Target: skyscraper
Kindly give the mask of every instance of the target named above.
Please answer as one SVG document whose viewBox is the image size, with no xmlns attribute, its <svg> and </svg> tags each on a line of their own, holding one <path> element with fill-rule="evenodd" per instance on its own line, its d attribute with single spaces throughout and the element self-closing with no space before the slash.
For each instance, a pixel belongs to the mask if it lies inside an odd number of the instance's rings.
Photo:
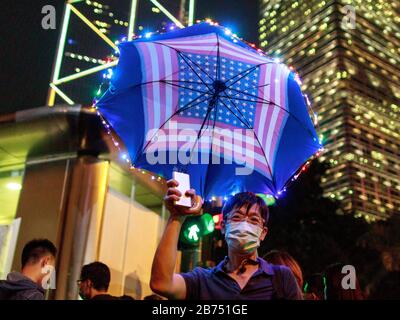
<svg viewBox="0 0 400 320">
<path fill-rule="evenodd" d="M 302 89 L 308 94 L 319 121 L 319 132 L 327 150 L 320 159 L 331 164 L 330 168 L 322 179 L 325 195 L 341 202 L 343 211 L 373 221 L 386 218 L 400 210 L 400 17 L 400 1 L 344 0 L 301 0 L 297 1 L 275 0 L 260 0 L 261 16 L 259 23 L 259 38 L 261 47 L 270 55 L 280 57 L 284 63 L 291 65 L 298 71 L 303 81 Z"/>
</svg>

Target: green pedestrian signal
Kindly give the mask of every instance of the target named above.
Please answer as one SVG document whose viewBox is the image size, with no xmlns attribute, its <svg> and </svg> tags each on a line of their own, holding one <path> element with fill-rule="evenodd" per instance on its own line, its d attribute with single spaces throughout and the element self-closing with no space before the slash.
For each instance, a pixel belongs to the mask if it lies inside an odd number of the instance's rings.
<svg viewBox="0 0 400 320">
<path fill-rule="evenodd" d="M 193 225 L 189 227 L 188 239 L 192 241 L 197 242 L 199 239 L 199 234 L 200 230 L 196 223 Z"/>
<path fill-rule="evenodd" d="M 183 242 L 190 245 L 197 245 L 199 242 L 202 236 L 209 234 L 213 232 L 215 228 L 215 224 L 211 215 L 207 213 L 200 216 L 191 217 L 187 217 L 182 227 L 180 239 Z"/>
</svg>

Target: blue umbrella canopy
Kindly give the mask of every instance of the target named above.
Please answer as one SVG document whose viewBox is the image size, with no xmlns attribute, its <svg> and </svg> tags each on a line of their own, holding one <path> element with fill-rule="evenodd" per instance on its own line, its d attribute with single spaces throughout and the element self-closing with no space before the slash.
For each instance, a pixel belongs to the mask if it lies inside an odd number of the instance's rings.
<svg viewBox="0 0 400 320">
<path fill-rule="evenodd" d="M 123 141 L 135 166 L 158 174 L 168 179 L 172 177 L 172 171 L 177 170 L 189 173 L 192 187 L 204 197 L 229 195 L 241 191 L 250 191 L 277 196 L 302 165 L 322 147 L 310 118 L 304 98 L 294 73 L 284 65 L 266 56 L 233 36 L 222 27 L 202 23 L 183 29 L 119 44 L 120 58 L 108 90 L 97 103 L 97 108 Z"/>
</svg>

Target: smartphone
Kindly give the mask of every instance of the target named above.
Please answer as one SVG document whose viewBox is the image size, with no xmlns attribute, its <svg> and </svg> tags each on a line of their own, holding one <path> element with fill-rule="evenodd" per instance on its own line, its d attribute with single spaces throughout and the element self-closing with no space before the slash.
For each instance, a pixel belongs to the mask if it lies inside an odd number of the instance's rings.
<svg viewBox="0 0 400 320">
<path fill-rule="evenodd" d="M 186 191 L 190 190 L 190 179 L 188 174 L 175 171 L 173 171 L 173 179 L 176 180 L 179 184 L 177 188 L 182 194 L 182 195 L 179 201 L 175 201 L 175 204 L 178 205 L 186 207 L 190 207 L 192 206 L 192 202 L 190 197 L 185 196 Z"/>
</svg>

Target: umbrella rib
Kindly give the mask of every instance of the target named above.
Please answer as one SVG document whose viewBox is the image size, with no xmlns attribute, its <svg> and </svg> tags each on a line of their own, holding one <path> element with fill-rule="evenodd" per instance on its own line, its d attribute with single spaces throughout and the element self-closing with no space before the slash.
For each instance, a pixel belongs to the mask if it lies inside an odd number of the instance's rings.
<svg viewBox="0 0 400 320">
<path fill-rule="evenodd" d="M 185 62 L 192 70 L 203 83 L 210 91 L 212 91 L 212 87 L 211 89 L 205 81 L 204 83 L 204 81 L 192 66 L 186 61 L 186 57 L 179 51 L 177 51 L 180 56 L 182 57 Z"/>
<path fill-rule="evenodd" d="M 220 47 L 219 36 L 216 32 L 217 44 L 217 56 L 216 73 L 216 80 L 220 80 Z"/>
<path fill-rule="evenodd" d="M 259 97 L 251 94 L 245 93 L 242 91 L 237 90 L 232 88 L 229 89 L 237 92 L 236 95 L 241 94 L 250 96 L 261 100 L 252 101 L 248 99 L 244 99 L 236 97 L 227 95 L 222 97 L 230 99 L 232 99 L 249 102 L 259 103 L 271 105 L 280 109 L 284 111 L 295 119 L 303 128 L 304 129 L 314 138 L 314 136 L 312 132 L 292 113 L 284 108 L 273 102 Z"/>
<path fill-rule="evenodd" d="M 252 89 L 256 89 L 258 93 L 260 89 L 264 87 L 270 86 L 272 84 L 268 83 L 267 84 L 256 86 L 251 85 L 249 88 Z M 231 89 L 230 87 L 229 89 Z"/>
<path fill-rule="evenodd" d="M 224 97 L 229 100 L 240 114 L 245 121 L 246 119 L 246 123 L 243 122 L 232 110 L 224 103 L 222 99 L 221 100 L 221 101 L 232 113 L 233 114 L 245 125 L 249 128 L 247 129 L 254 129 L 247 120 L 246 118 L 240 110 L 233 101 L 229 98 L 228 98 Z"/>
<path fill-rule="evenodd" d="M 241 76 L 242 77 L 237 80 L 236 80 L 231 84 L 228 85 L 231 86 L 241 79 L 249 74 L 255 70 L 260 66 L 258 65 L 256 66 L 254 66 L 239 73 L 227 80 L 226 83 L 227 83 L 232 80 L 236 78 L 237 77 Z"/>
<path fill-rule="evenodd" d="M 167 80 L 159 80 L 162 81 L 175 82 L 179 82 L 193 84 L 197 84 L 197 85 L 201 83 L 199 82 L 193 81 L 179 80 L 175 80 L 169 79 Z M 210 82 L 209 84 L 211 84 Z"/>
<path fill-rule="evenodd" d="M 260 90 L 260 88 L 270 86 L 270 83 L 267 84 L 256 86 L 251 85 L 249 88 L 254 89 Z"/>
<path fill-rule="evenodd" d="M 239 82 L 239 81 L 247 76 L 257 69 L 260 66 L 255 66 L 252 70 L 248 70 L 247 74 L 246 72 L 242 72 L 243 74 L 237 79 L 230 84 L 226 86 L 228 87 L 226 88 L 230 89 L 235 83 Z"/>
<path fill-rule="evenodd" d="M 268 100 L 261 98 L 258 96 L 239 90 L 233 88 L 229 88 L 229 90 L 232 90 L 238 92 L 233 96 L 229 96 L 229 98 L 246 101 L 249 102 L 261 102 L 271 104 L 289 113 L 291 113 L 281 106 L 269 100 Z M 257 99 L 256 101 L 252 101 L 248 99 L 244 99 L 238 98 L 235 96 L 238 95 L 241 94 L 249 96 Z"/>
<path fill-rule="evenodd" d="M 195 101 L 202 97 L 204 97 L 205 94 L 204 94 L 189 102 L 184 106 L 183 107 L 178 109 L 169 117 L 164 122 L 157 130 L 150 140 L 147 143 L 141 152 L 141 154 L 143 154 L 150 144 L 151 141 L 165 125 L 168 121 L 169 121 L 176 115 L 180 112 L 196 106 L 201 103 L 207 100 L 208 98 L 203 99 L 195 104 L 193 105 L 189 105 L 191 104 Z M 135 160 L 136 163 L 138 157 Z"/>
<path fill-rule="evenodd" d="M 189 57 L 185 55 L 185 57 L 197 67 L 209 78 L 210 78 L 211 81 L 214 81 L 214 79 L 201 67 L 194 61 Z M 180 53 L 183 55 L 183 54 L 181 51 Z"/>
<path fill-rule="evenodd" d="M 243 95 L 247 94 L 241 91 L 236 90 L 234 90 L 239 92 L 233 96 L 227 95 L 221 95 L 221 97 L 233 99 L 241 101 L 249 102 L 254 103 L 263 103 L 263 101 L 259 100 L 253 100 L 242 98 L 236 96 L 242 93 Z M 267 100 L 263 99 L 265 103 L 269 103 L 273 104 L 274 103 Z M 275 106 L 279 107 L 278 105 Z M 231 88 L 230 90 L 232 90 Z M 255 95 L 254 97 L 256 97 Z"/>
<path fill-rule="evenodd" d="M 196 92 L 202 93 L 204 94 L 208 94 L 209 92 L 202 91 L 195 89 L 184 86 L 179 85 L 174 83 L 170 83 L 166 80 L 164 80 L 160 81 L 160 82 L 181 88 L 182 88 Z"/>
<path fill-rule="evenodd" d="M 264 157 L 268 168 L 270 173 L 271 178 L 271 180 L 273 176 L 272 173 L 272 169 L 269 163 L 265 154 L 264 148 L 263 147 L 253 127 L 249 127 L 249 129 L 253 129 L 253 133 L 259 145 Z M 233 111 L 223 102 L 226 107 L 241 121 L 242 121 Z M 228 98 L 230 101 L 235 107 L 236 108 L 238 108 L 233 102 L 230 98 Z M 238 111 L 240 112 L 239 108 Z"/>
<path fill-rule="evenodd" d="M 119 92 L 117 93 L 119 94 L 130 89 L 134 89 L 143 86 L 156 83 L 166 83 L 166 81 L 181 81 L 179 80 L 169 80 L 159 79 L 161 80 L 156 80 L 148 81 L 136 84 L 130 85 Z M 109 99 L 102 100 L 102 102 L 105 102 L 112 98 L 112 97 L 107 98 Z M 195 82 L 191 82 L 189 83 L 197 84 L 199 84 Z M 117 94 L 114 91 L 113 95 Z M 110 89 L 106 90 L 109 91 L 110 91 Z"/>
<path fill-rule="evenodd" d="M 216 119 L 217 115 L 218 103 L 218 99 L 216 105 L 216 106 L 214 109 L 214 118 L 212 131 L 212 135 L 210 143 L 209 158 L 209 162 L 206 168 L 206 171 L 204 183 L 204 191 L 206 190 L 206 186 L 208 179 L 209 170 L 210 164 L 210 157 L 212 157 L 213 148 L 213 144 L 215 129 Z"/>
<path fill-rule="evenodd" d="M 259 88 L 263 87 L 270 86 L 270 83 L 267 83 L 267 84 L 256 86 L 250 86 L 253 88 Z"/>
<path fill-rule="evenodd" d="M 160 79 L 162 80 L 157 80 L 149 81 L 137 84 L 131 85 L 125 88 L 124 88 L 122 92 L 127 90 L 129 89 L 133 89 L 138 87 L 156 83 L 162 83 L 172 85 L 171 83 L 167 83 L 167 81 L 170 82 L 181 82 L 193 84 L 199 84 L 199 82 L 184 81 L 178 80 L 170 80 Z M 102 100 L 103 103 L 108 101 L 108 100 L 112 98 L 113 97 L 108 97 L 108 99 L 106 99 Z M 189 90 L 193 90 L 192 89 L 185 87 L 183 87 Z M 198 92 L 205 93 L 210 93 L 208 92 L 204 92 L 200 91 Z M 121 93 L 120 91 L 119 93 Z M 114 92 L 113 94 L 115 94 Z"/>
<path fill-rule="evenodd" d="M 153 43 L 165 46 L 171 49 L 176 51 L 182 58 L 183 56 L 183 52 L 173 47 L 166 44 L 155 41 Z M 194 64 L 204 73 L 213 81 L 214 81 L 211 76 L 198 65 L 192 60 L 188 57 L 184 56 L 188 59 Z M 186 60 L 184 61 L 190 66 L 187 62 Z"/>
<path fill-rule="evenodd" d="M 198 134 L 197 139 L 197 140 L 201 137 L 201 133 L 206 121 L 210 114 L 213 108 L 208 108 L 206 115 L 203 121 Z"/>
<path fill-rule="evenodd" d="M 244 73 L 247 73 L 243 76 L 245 76 L 252 72 L 256 69 L 262 66 L 262 65 L 266 65 L 271 63 L 273 62 L 265 62 L 267 63 L 262 63 L 249 68 L 245 70 L 244 71 L 237 74 L 226 81 L 226 83 L 227 83 L 232 80 L 239 76 L 240 76 Z M 236 80 L 235 82 L 229 85 L 230 86 L 237 82 Z M 240 77 L 239 81 L 241 79 Z"/>
<path fill-rule="evenodd" d="M 205 124 L 213 108 L 208 108 L 206 115 L 203 121 L 197 136 L 197 138 L 190 152 L 190 159 L 189 164 L 192 158 L 194 149 L 198 143 L 202 135 L 202 131 Z M 208 129 L 208 125 L 207 123 L 207 127 Z"/>
<path fill-rule="evenodd" d="M 221 98 L 221 101 L 228 110 L 242 123 L 248 128 L 246 129 L 253 129 L 250 124 L 245 122 L 240 118 L 239 119 L 238 115 L 234 112 L 233 111 Z"/>
<path fill-rule="evenodd" d="M 293 114 L 292 114 L 287 110 L 281 106 L 269 100 L 264 99 L 259 97 L 255 95 L 250 94 L 243 91 L 238 90 L 231 88 L 228 90 L 232 90 L 237 92 L 235 95 L 235 96 L 229 96 L 228 94 L 228 98 L 233 99 L 250 102 L 263 103 L 263 104 L 266 103 L 270 104 L 283 110 L 289 114 L 295 117 Z M 236 97 L 236 95 L 240 95 L 239 94 L 247 95 L 251 97 L 256 98 L 256 101 L 252 101 L 248 99 L 244 99 Z"/>
</svg>

